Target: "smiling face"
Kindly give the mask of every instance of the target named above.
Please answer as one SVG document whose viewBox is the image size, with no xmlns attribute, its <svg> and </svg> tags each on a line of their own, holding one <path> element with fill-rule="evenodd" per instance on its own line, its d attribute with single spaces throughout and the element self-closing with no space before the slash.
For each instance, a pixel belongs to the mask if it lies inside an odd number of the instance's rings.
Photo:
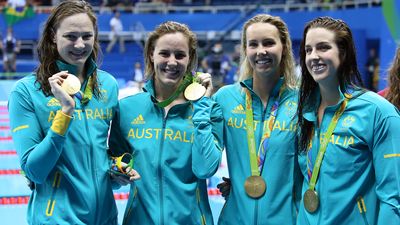
<svg viewBox="0 0 400 225">
<path fill-rule="evenodd" d="M 93 49 L 94 43 L 94 33 L 95 33 L 93 24 L 88 15 L 84 13 L 80 13 L 65 18 L 60 24 L 56 32 L 54 40 L 57 46 L 57 50 L 61 58 L 66 62 L 73 65 L 77 66 L 82 69 L 85 63 L 91 54 Z"/>
<path fill-rule="evenodd" d="M 339 49 L 335 41 L 335 34 L 331 31 L 324 28 L 312 28 L 306 33 L 305 46 L 305 60 L 308 71 L 316 82 L 320 84 L 331 85 L 339 85 L 337 72 L 340 65 L 340 56 Z"/>
<path fill-rule="evenodd" d="M 151 61 L 153 64 L 155 71 L 155 81 L 162 86 L 176 88 L 182 79 L 187 69 L 189 62 L 189 44 L 188 38 L 178 31 L 177 33 L 169 33 L 162 36 L 155 42 L 154 50 L 151 55 Z"/>
<path fill-rule="evenodd" d="M 254 71 L 256 75 L 267 76 L 271 76 L 275 75 L 280 76 L 279 71 L 281 61 L 282 57 L 283 46 L 280 39 L 278 29 L 273 25 L 269 23 L 254 23 L 247 28 L 246 33 L 247 40 L 246 45 L 246 55 L 248 58 L 250 64 Z"/>
</svg>

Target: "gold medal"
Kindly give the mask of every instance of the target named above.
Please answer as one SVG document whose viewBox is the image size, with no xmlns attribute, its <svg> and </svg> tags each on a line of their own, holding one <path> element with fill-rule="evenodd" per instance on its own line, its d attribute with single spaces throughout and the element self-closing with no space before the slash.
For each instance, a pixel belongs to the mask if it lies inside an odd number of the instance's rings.
<svg viewBox="0 0 400 225">
<path fill-rule="evenodd" d="M 245 182 L 244 187 L 247 194 L 249 196 L 256 199 L 259 198 L 264 195 L 264 194 L 266 190 L 266 184 L 264 180 L 261 176 L 253 176 L 255 175 L 248 177 Z"/>
<path fill-rule="evenodd" d="M 184 95 L 186 99 L 191 101 L 195 101 L 199 99 L 205 94 L 206 90 L 206 88 L 202 85 L 196 82 L 194 82 L 192 83 L 186 87 L 185 92 L 184 90 Z"/>
<path fill-rule="evenodd" d="M 69 95 L 73 95 L 80 91 L 81 85 L 80 81 L 76 76 L 69 74 L 62 84 L 61 87 L 64 91 L 65 90 Z"/>
<path fill-rule="evenodd" d="M 317 192 L 313 190 L 309 189 L 304 193 L 303 199 L 305 208 L 309 213 L 313 213 L 318 209 L 319 205 L 319 198 Z"/>
</svg>

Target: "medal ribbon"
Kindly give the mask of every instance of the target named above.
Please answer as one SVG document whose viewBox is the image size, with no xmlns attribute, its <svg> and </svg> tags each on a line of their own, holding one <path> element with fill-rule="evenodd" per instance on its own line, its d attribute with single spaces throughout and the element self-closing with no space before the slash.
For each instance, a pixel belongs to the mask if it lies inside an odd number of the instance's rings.
<svg viewBox="0 0 400 225">
<path fill-rule="evenodd" d="M 92 76 L 90 76 L 88 80 L 88 82 L 85 88 L 84 92 L 80 91 L 75 94 L 76 97 L 80 100 L 83 105 L 85 105 L 91 100 L 93 95 L 92 90 L 92 82 L 93 84 Z"/>
<path fill-rule="evenodd" d="M 263 143 L 259 146 L 258 157 L 258 166 L 260 173 L 262 170 L 262 166 L 263 168 L 265 158 L 266 150 L 268 149 L 271 133 L 275 122 L 276 116 L 278 110 L 280 97 L 283 91 L 283 84 L 280 89 L 279 95 L 278 97 L 274 103 L 271 109 L 270 116 L 267 122 L 265 123 L 264 124 L 263 131 L 265 131 L 261 143 Z"/>
<path fill-rule="evenodd" d="M 345 110 L 346 107 L 349 100 L 349 98 L 346 98 L 342 103 L 339 108 L 335 113 L 330 123 L 324 138 L 320 146 L 314 166 L 312 172 L 311 179 L 309 183 L 309 188 L 310 190 L 314 190 L 322 162 L 324 155 L 326 151 L 329 140 L 337 124 L 339 119 Z M 309 154 L 308 156 L 308 160 L 311 165 L 311 159 Z"/>
<path fill-rule="evenodd" d="M 307 171 L 308 178 L 310 181 L 312 174 L 312 160 L 311 162 L 312 157 L 312 153 L 311 149 L 312 145 L 312 141 L 311 140 L 308 146 L 307 159 L 307 166 L 308 170 Z M 312 129 L 311 136 L 312 138 L 314 135 L 314 129 Z"/>
<path fill-rule="evenodd" d="M 263 135 L 263 139 L 259 147 L 258 156 L 256 152 L 256 147 L 254 133 L 254 122 L 252 106 L 252 98 L 249 90 L 245 89 L 246 93 L 246 119 L 248 146 L 249 153 L 250 159 L 251 172 L 254 177 L 260 175 L 264 163 L 266 150 L 269 144 L 269 140 L 272 129 L 275 122 L 276 116 L 278 110 L 280 97 L 284 89 L 282 84 L 278 97 L 274 103 L 271 109 L 271 114 L 267 122 L 264 122 L 263 133 L 265 129 L 265 133 Z"/>
<path fill-rule="evenodd" d="M 190 74 L 190 73 L 186 74 L 186 75 L 181 83 L 171 96 L 167 99 L 163 101 L 156 103 L 158 107 L 165 107 L 167 106 L 178 97 L 187 86 L 192 83 L 193 79 L 193 75 Z"/>
</svg>

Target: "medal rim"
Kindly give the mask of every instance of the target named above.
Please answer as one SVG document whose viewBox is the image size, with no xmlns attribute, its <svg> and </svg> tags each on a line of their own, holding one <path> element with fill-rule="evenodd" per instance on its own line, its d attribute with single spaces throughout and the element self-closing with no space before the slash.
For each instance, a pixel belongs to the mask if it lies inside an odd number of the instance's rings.
<svg viewBox="0 0 400 225">
<path fill-rule="evenodd" d="M 318 209 L 319 205 L 319 198 L 318 193 L 314 190 L 308 189 L 304 194 L 303 199 L 304 197 L 304 206 L 306 210 L 310 213 L 313 213 Z M 315 205 L 313 208 L 312 205 Z"/>
<path fill-rule="evenodd" d="M 253 175 L 248 177 L 245 182 L 244 187 L 246 193 L 249 197 L 254 198 L 256 199 L 261 197 L 265 194 L 266 190 L 266 183 L 262 176 Z M 259 184 L 262 184 L 262 188 L 261 191 L 253 191 L 249 189 L 256 184 L 256 180 L 257 182 L 258 180 Z"/>
<path fill-rule="evenodd" d="M 193 82 L 185 88 L 184 95 L 187 100 L 194 101 L 199 99 L 204 96 L 205 92 L 206 92 L 206 88 L 202 85 L 200 83 L 194 82 Z"/>
<path fill-rule="evenodd" d="M 73 95 L 80 91 L 80 87 L 81 89 L 81 84 L 79 80 L 76 76 L 72 75 L 68 75 L 68 76 L 64 81 L 61 86 L 63 90 L 67 92 L 69 95 Z"/>
</svg>

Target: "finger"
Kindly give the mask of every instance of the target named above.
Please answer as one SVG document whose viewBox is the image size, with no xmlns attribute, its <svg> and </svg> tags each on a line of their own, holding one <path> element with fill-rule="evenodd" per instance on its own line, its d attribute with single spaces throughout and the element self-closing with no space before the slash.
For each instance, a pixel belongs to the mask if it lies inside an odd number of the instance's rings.
<svg viewBox="0 0 400 225">
<path fill-rule="evenodd" d="M 225 187 L 221 189 L 221 193 L 229 193 L 230 191 L 230 187 Z"/>
<path fill-rule="evenodd" d="M 129 173 L 127 173 L 130 178 L 128 179 L 131 181 L 137 180 L 141 178 L 140 174 L 135 170 L 131 168 L 130 169 Z"/>
<path fill-rule="evenodd" d="M 218 189 L 220 189 L 225 186 L 225 182 L 221 182 L 223 183 L 219 183 L 217 186 Z"/>
<path fill-rule="evenodd" d="M 229 183 L 231 182 L 230 178 L 224 177 L 222 177 L 222 180 Z"/>
<path fill-rule="evenodd" d="M 201 84 L 206 87 L 208 87 L 211 83 L 211 74 L 207 73 L 203 73 L 199 75 L 199 79 Z"/>
</svg>

